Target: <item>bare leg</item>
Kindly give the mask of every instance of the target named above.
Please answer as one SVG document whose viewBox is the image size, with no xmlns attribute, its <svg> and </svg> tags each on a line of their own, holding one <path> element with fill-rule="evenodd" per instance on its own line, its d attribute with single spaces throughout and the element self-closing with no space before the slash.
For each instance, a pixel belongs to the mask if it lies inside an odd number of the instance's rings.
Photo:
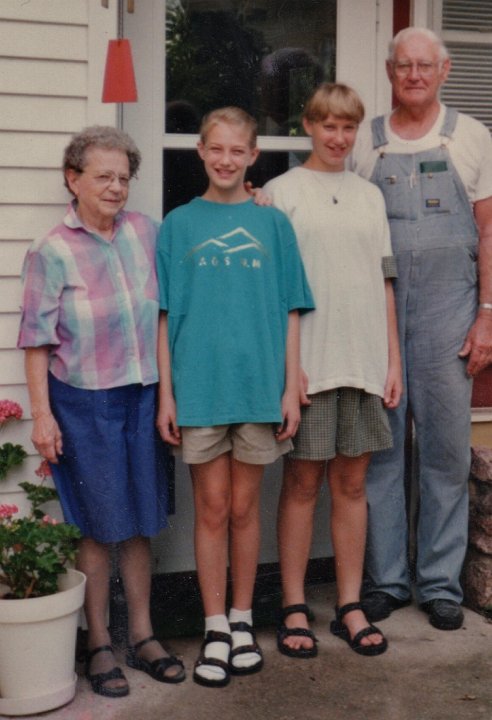
<svg viewBox="0 0 492 720">
<path fill-rule="evenodd" d="M 264 466 L 244 463 L 232 458 L 231 462 L 232 476 L 232 501 L 230 525 L 230 559 L 232 582 L 232 607 L 230 613 L 230 623 L 243 622 L 252 627 L 252 605 L 254 586 L 256 577 L 260 544 L 260 488 Z M 240 626 L 232 626 L 232 648 L 236 651 L 231 658 L 231 664 L 240 672 L 252 672 L 253 668 L 260 669 L 262 665 L 262 657 L 259 648 L 247 651 L 246 647 L 250 648 L 255 643 L 252 633 Z"/>
<path fill-rule="evenodd" d="M 150 617 L 151 561 L 149 539 L 139 536 L 120 543 L 120 566 L 123 579 L 128 610 L 129 639 L 131 646 L 153 635 L 153 631 Z M 138 649 L 138 657 L 149 662 L 169 656 L 158 641 L 155 640 L 144 645 Z M 176 663 L 165 670 L 164 675 L 170 677 L 182 674 L 182 667 Z"/>
<path fill-rule="evenodd" d="M 195 553 L 198 577 L 206 621 L 206 631 L 225 632 L 230 628 L 225 614 L 228 550 L 228 537 L 232 498 L 231 469 L 231 453 L 224 453 L 210 462 L 190 465 L 194 496 L 195 512 Z M 219 684 L 226 679 L 226 670 L 213 664 L 203 662 L 195 666 L 194 679 Z M 228 664 L 230 646 L 224 642 L 220 640 L 209 642 L 204 649 L 205 657 Z"/>
<path fill-rule="evenodd" d="M 312 537 L 314 512 L 323 478 L 325 461 L 296 460 L 286 459 L 284 467 L 284 474 L 278 514 L 278 542 L 284 606 L 305 602 L 304 583 Z M 309 649 L 313 647 L 313 642 L 310 638 L 293 636 L 285 639 L 284 643 L 294 649 Z M 286 618 L 285 623 L 287 627 L 309 628 L 305 614 L 295 613 Z"/>
<path fill-rule="evenodd" d="M 228 552 L 228 534 L 232 495 L 231 488 L 231 477 L 230 454 L 226 453 L 209 462 L 190 466 L 193 487 L 195 507 L 195 552 L 198 577 L 204 610 L 206 617 L 225 614 L 225 604 Z"/>
<path fill-rule="evenodd" d="M 99 543 L 90 538 L 85 538 L 80 541 L 77 566 L 87 577 L 86 591 L 84 607 L 88 626 L 88 647 L 89 651 L 104 645 L 112 645 L 107 625 L 107 613 L 109 597 L 110 558 L 108 545 Z M 109 672 L 115 667 L 115 660 L 113 654 L 109 652 L 100 652 L 91 660 L 90 671 L 92 675 Z M 125 687 L 128 683 L 123 679 L 112 679 L 103 684 L 108 688 Z"/>
<path fill-rule="evenodd" d="M 232 475 L 232 499 L 230 529 L 230 556 L 232 583 L 232 606 L 239 610 L 251 610 L 254 586 L 256 577 L 260 543 L 260 516 L 259 512 L 260 492 L 260 486 L 263 475 L 264 466 L 247 464 L 231 459 Z"/>
<path fill-rule="evenodd" d="M 371 454 L 367 453 L 359 457 L 351 458 L 339 454 L 329 462 L 328 475 L 332 501 L 331 526 L 332 539 L 335 555 L 338 602 L 340 607 L 346 604 L 359 601 L 362 578 L 367 522 L 367 504 L 365 492 L 365 477 Z M 367 626 L 368 622 L 363 612 L 356 610 L 345 615 L 343 622 L 347 627 L 352 638 L 361 630 Z M 374 634 L 362 639 L 361 643 L 367 645 L 379 645 L 383 640 L 382 635 Z"/>
</svg>

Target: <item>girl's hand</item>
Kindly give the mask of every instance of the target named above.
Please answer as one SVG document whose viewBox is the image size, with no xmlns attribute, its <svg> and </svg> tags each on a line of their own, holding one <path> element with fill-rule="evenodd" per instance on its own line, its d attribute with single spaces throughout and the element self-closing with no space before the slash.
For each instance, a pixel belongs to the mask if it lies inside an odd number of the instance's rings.
<svg viewBox="0 0 492 720">
<path fill-rule="evenodd" d="M 181 433 L 176 421 L 176 407 L 174 398 L 168 398 L 164 401 L 161 401 L 159 405 L 159 409 L 156 421 L 156 425 L 163 440 L 173 446 L 179 446 L 181 443 Z"/>
<path fill-rule="evenodd" d="M 300 408 L 298 399 L 294 393 L 290 392 L 285 392 L 282 401 L 282 414 L 283 420 L 282 425 L 278 427 L 275 437 L 278 442 L 285 440 L 294 436 L 297 432 L 300 421 Z"/>
<path fill-rule="evenodd" d="M 393 409 L 397 408 L 401 399 L 403 388 L 401 373 L 399 366 L 395 369 L 389 368 L 384 390 L 384 396 L 383 400 L 384 406 L 388 409 Z"/>
<path fill-rule="evenodd" d="M 300 372 L 300 386 L 299 384 L 300 390 L 300 406 L 308 406 L 312 403 L 307 394 L 309 384 L 309 380 L 308 376 L 305 371 L 301 367 Z"/>
<path fill-rule="evenodd" d="M 244 183 L 245 190 L 252 196 L 256 205 L 263 206 L 272 206 L 272 198 L 265 193 L 259 188 L 253 188 L 252 183 L 249 181 Z"/>
</svg>

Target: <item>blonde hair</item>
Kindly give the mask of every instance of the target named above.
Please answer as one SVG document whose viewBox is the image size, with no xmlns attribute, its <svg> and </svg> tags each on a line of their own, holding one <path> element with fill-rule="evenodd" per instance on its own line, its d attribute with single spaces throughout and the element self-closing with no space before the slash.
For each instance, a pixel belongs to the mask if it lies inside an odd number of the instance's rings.
<svg viewBox="0 0 492 720">
<path fill-rule="evenodd" d="M 213 127 L 222 122 L 241 127 L 247 130 L 250 136 L 250 145 L 252 148 L 256 147 L 257 135 L 257 122 L 250 114 L 238 107 L 232 106 L 228 106 L 222 108 L 216 109 L 206 114 L 202 120 L 200 128 L 200 138 L 202 143 L 205 143 L 208 134 Z"/>
<path fill-rule="evenodd" d="M 363 120 L 365 113 L 364 106 L 358 94 L 350 87 L 341 83 L 332 83 L 324 82 L 316 88 L 306 103 L 303 114 L 304 119 L 310 122 L 318 122 L 322 121 L 331 114 L 336 117 L 349 119 L 359 124 Z"/>
</svg>

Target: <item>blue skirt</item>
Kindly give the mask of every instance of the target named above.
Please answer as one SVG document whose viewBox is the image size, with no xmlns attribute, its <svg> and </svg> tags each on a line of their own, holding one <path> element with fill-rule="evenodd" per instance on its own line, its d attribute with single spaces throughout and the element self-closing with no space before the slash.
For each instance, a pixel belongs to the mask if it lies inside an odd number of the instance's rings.
<svg viewBox="0 0 492 720">
<path fill-rule="evenodd" d="M 119 542 L 137 536 L 152 537 L 167 525 L 167 496 L 169 460 L 166 449 L 155 427 L 157 385 L 144 386 L 137 384 L 102 390 L 85 390 L 65 384 L 49 373 L 49 392 L 52 411 L 62 431 L 63 451 L 58 464 L 51 465 L 54 480 L 59 496 L 65 520 L 78 526 L 84 536 L 102 543 Z"/>
</svg>

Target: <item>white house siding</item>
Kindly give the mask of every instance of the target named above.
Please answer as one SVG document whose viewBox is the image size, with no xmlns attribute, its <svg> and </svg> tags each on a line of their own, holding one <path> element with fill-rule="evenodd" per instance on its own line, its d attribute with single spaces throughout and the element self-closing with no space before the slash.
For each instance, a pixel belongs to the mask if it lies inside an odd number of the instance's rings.
<svg viewBox="0 0 492 720">
<path fill-rule="evenodd" d="M 3 488 L 13 489 L 20 478 L 35 480 L 34 471 L 39 461 L 30 442 L 31 425 L 23 365 L 23 353 L 16 348 L 21 292 L 19 277 L 25 252 L 32 240 L 42 235 L 62 218 L 68 198 L 60 170 L 63 150 L 71 134 L 90 124 L 115 124 L 115 105 L 103 105 L 100 99 L 107 40 L 116 37 L 117 17 L 117 0 L 110 0 L 109 9 L 103 8 L 99 0 L 0 0 L 0 399 L 8 398 L 19 402 L 26 412 L 22 423 L 14 423 L 2 430 L 1 442 L 21 443 L 31 454 L 22 468 L 10 476 Z"/>
</svg>

